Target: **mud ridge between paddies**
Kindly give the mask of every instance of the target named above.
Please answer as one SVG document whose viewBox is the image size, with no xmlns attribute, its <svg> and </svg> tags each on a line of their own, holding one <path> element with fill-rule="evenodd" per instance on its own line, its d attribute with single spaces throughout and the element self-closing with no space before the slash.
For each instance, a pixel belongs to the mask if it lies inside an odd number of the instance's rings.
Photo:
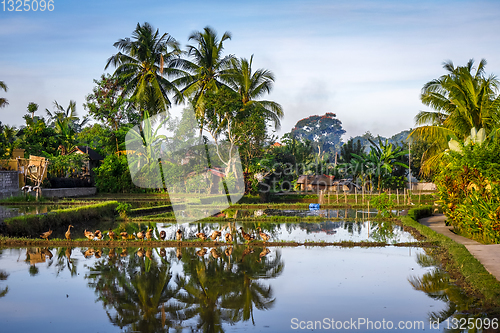
<svg viewBox="0 0 500 333">
<path fill-rule="evenodd" d="M 177 247 L 211 247 L 232 246 L 287 247 L 310 246 L 320 247 L 329 246 L 352 247 L 384 247 L 388 246 L 409 247 L 437 247 L 436 243 L 432 242 L 408 242 L 396 243 L 374 242 L 354 242 L 350 241 L 330 242 L 269 242 L 255 241 L 247 243 L 231 243 L 212 241 L 177 241 L 173 240 L 169 241 L 160 241 L 154 240 L 150 241 L 130 240 L 114 240 L 100 241 L 78 240 L 40 240 L 34 239 L 32 240 L 8 238 L 0 240 L 0 247 L 29 247 L 33 246 L 42 247 L 82 247 L 105 248 L 144 247 L 146 248 Z"/>
</svg>

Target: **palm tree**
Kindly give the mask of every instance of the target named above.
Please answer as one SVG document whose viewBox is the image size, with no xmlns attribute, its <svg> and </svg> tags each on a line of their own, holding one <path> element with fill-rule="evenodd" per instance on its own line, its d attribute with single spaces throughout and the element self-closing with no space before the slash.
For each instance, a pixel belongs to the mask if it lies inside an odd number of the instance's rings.
<svg viewBox="0 0 500 333">
<path fill-rule="evenodd" d="M 87 123 L 89 119 L 85 117 L 81 122 L 76 111 L 76 102 L 71 100 L 67 108 L 65 109 L 56 101 L 54 101 L 54 108 L 56 109 L 53 113 L 46 109 L 46 112 L 49 117 L 50 126 L 52 126 L 63 144 L 60 146 L 62 155 L 65 155 L 71 151 L 74 145 L 76 134 L 81 131 L 82 127 Z"/>
<path fill-rule="evenodd" d="M 132 34 L 132 38 L 122 38 L 113 45 L 120 51 L 108 59 L 105 69 L 112 65 L 116 67 L 114 74 L 120 81 L 123 86 L 122 96 L 128 96 L 138 107 L 143 118 L 144 110 L 148 110 L 150 115 L 166 112 L 172 103 L 166 94 L 173 92 L 177 101 L 182 100 L 182 96 L 173 83 L 166 78 L 172 75 L 178 75 L 180 71 L 170 66 L 172 60 L 181 54 L 177 41 L 167 33 L 160 35 L 159 29 L 155 29 L 147 22 L 142 25 L 138 23 Z"/>
<path fill-rule="evenodd" d="M 174 66 L 185 71 L 181 77 L 174 81 L 177 86 L 183 86 L 182 92 L 184 96 L 190 97 L 197 117 L 200 121 L 200 127 L 203 127 L 204 109 L 203 105 L 204 96 L 207 91 L 217 91 L 219 87 L 224 86 L 222 78 L 227 72 L 228 65 L 233 56 L 229 55 L 223 57 L 223 42 L 231 38 L 231 33 L 226 31 L 220 39 L 212 28 L 207 26 L 202 32 L 198 31 L 193 32 L 189 37 L 189 41 L 194 40 L 196 44 L 187 46 L 188 50 L 186 54 L 194 60 L 177 59 L 173 62 Z"/>
<path fill-rule="evenodd" d="M 487 133 L 497 126 L 499 121 L 500 101 L 498 90 L 500 83 L 494 75 L 486 77 L 485 72 L 486 60 L 482 59 L 476 69 L 473 66 L 475 61 L 471 59 L 465 66 L 456 66 L 450 61 L 445 62 L 443 66 L 448 73 L 425 84 L 421 93 L 421 100 L 423 104 L 431 107 L 436 111 L 420 111 L 415 118 L 416 124 L 420 126 L 415 129 L 408 136 L 413 139 L 420 137 L 434 143 L 424 154 L 423 172 L 429 173 L 431 168 L 440 158 L 448 145 L 447 137 L 451 135 L 463 140 L 470 134 L 472 128 L 484 128 Z"/>
<path fill-rule="evenodd" d="M 234 58 L 230 61 L 228 73 L 223 76 L 223 79 L 229 87 L 239 94 L 244 107 L 251 107 L 263 115 L 267 119 L 273 121 L 276 129 L 280 128 L 280 120 L 284 114 L 281 105 L 275 102 L 263 100 L 257 101 L 256 99 L 267 93 L 271 92 L 274 80 L 274 75 L 271 71 L 264 69 L 259 69 L 252 73 L 253 54 L 248 61 L 246 58 L 238 59 Z"/>
<path fill-rule="evenodd" d="M 0 108 L 5 107 L 9 104 L 6 98 L 0 98 Z M 6 93 L 8 89 L 8 88 L 6 84 L 2 81 L 0 81 L 0 89 L 3 89 Z"/>
</svg>

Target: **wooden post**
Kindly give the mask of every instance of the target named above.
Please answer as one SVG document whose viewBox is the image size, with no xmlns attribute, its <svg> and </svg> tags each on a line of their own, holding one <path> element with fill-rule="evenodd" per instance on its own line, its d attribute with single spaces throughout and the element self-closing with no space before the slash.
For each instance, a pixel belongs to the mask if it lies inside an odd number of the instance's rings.
<svg viewBox="0 0 500 333">
<path fill-rule="evenodd" d="M 347 194 L 345 193 L 347 193 L 344 189 L 344 193 L 345 203 L 347 206 Z"/>
<path fill-rule="evenodd" d="M 354 186 L 355 190 L 355 203 L 357 204 L 358 203 L 357 196 L 357 188 L 355 187 Z"/>
</svg>

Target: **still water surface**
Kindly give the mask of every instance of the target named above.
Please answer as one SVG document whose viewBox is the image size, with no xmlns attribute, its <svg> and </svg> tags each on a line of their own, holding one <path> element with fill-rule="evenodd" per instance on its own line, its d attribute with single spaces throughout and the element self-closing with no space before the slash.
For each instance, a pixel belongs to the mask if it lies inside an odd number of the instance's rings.
<svg viewBox="0 0 500 333">
<path fill-rule="evenodd" d="M 326 322 L 364 318 L 373 321 L 407 321 L 424 323 L 426 331 L 443 332 L 444 326 L 431 330 L 429 322 L 431 316 L 445 313 L 449 318 L 464 309 L 460 302 L 470 304 L 474 303 L 450 283 L 446 274 L 419 248 L 392 247 L 376 248 L 305 247 L 285 248 L 248 247 L 244 245 L 214 249 L 189 248 L 145 249 L 98 249 L 76 248 L 8 248 L 0 251 L 0 314 L 1 332 L 229 332 L 240 331 L 263 332 L 289 332 L 301 322 L 316 321 Z M 381 330 L 359 327 L 355 332 L 380 332 Z M 433 286 L 433 291 L 428 290 L 429 284 Z"/>
</svg>

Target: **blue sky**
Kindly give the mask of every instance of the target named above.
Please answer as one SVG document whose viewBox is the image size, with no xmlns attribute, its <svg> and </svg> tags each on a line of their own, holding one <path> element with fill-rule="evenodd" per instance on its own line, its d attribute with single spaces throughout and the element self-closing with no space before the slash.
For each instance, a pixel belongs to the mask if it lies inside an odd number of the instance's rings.
<svg viewBox="0 0 500 333">
<path fill-rule="evenodd" d="M 273 91 L 267 98 L 281 104 L 286 112 L 279 135 L 289 131 L 297 121 L 310 115 L 334 112 L 342 122 L 347 138 L 367 132 L 388 136 L 414 126 L 413 118 L 419 110 L 428 109 L 420 103 L 419 94 L 424 83 L 443 74 L 442 62 L 449 59 L 457 65 L 464 65 L 470 58 L 487 60 L 486 73 L 500 74 L 500 1 L 303 1 L 170 1 L 128 1 L 120 0 L 94 1 L 54 0 L 55 11 L 49 12 L 10 12 L 0 7 L 0 79 L 9 86 L 8 92 L 0 92 L 11 104 L 0 111 L 0 121 L 5 124 L 21 126 L 28 103 L 32 101 L 40 105 L 39 113 L 45 116 L 45 108 L 52 110 L 53 100 L 66 107 L 71 99 L 76 101 L 79 115 L 86 114 L 82 104 L 94 85 L 93 81 L 103 73 L 107 59 L 117 51 L 112 44 L 119 39 L 130 36 L 137 23 L 149 22 L 162 33 L 167 32 L 185 46 L 190 33 L 211 25 L 220 35 L 229 30 L 234 38 L 224 44 L 226 53 L 248 58 L 254 53 L 254 68 L 265 68 L 274 72 L 276 79 Z"/>
</svg>

